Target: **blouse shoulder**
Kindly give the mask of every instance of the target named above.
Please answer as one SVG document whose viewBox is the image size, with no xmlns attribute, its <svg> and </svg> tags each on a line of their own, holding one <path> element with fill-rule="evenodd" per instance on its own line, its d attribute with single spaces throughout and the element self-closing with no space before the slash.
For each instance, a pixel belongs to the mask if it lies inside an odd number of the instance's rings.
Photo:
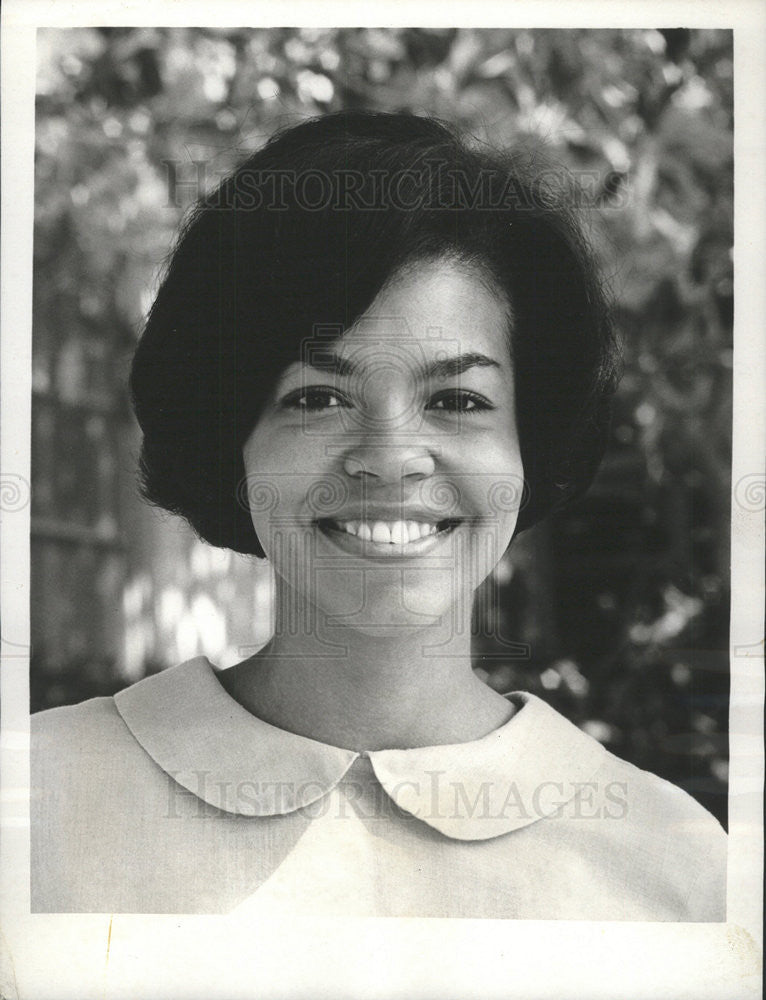
<svg viewBox="0 0 766 1000">
<path fill-rule="evenodd" d="M 643 819 L 652 817 L 657 820 L 664 818 L 665 822 L 677 828 L 681 826 L 687 830 L 725 840 L 725 832 L 717 819 L 691 795 L 673 783 L 605 751 L 605 768 L 617 779 L 621 780 L 633 792 L 632 803 Z"/>
<path fill-rule="evenodd" d="M 720 822 L 690 794 L 667 780 L 607 753 L 605 768 L 610 780 L 620 784 L 631 836 L 628 848 L 630 853 L 651 859 L 651 866 L 659 881 L 663 881 L 673 895 L 678 911 L 677 919 L 691 921 L 722 921 L 726 919 L 726 891 L 728 838 Z"/>
<path fill-rule="evenodd" d="M 31 716 L 30 733 L 31 896 L 33 912 L 49 912 L 99 910 L 97 899 L 106 874 L 108 857 L 114 849 L 114 831 L 130 837 L 125 825 L 131 817 L 141 815 L 142 807 L 151 793 L 159 794 L 159 777 L 151 771 L 157 770 L 131 734 L 118 712 L 113 697 L 98 697 L 76 705 L 45 710 Z"/>
<path fill-rule="evenodd" d="M 64 812 L 75 818 L 83 803 L 105 795 L 109 787 L 124 785 L 128 776 L 140 769 L 143 753 L 120 716 L 112 697 L 98 697 L 76 705 L 53 708 L 32 715 L 30 722 L 30 768 L 33 817 L 62 820 Z"/>
<path fill-rule="evenodd" d="M 118 712 L 112 697 L 97 697 L 75 705 L 52 708 L 33 714 L 30 721 L 32 758 L 49 766 L 63 765 L 72 756 L 92 755 L 114 746 L 121 749 L 133 743 L 128 731 Z"/>
</svg>

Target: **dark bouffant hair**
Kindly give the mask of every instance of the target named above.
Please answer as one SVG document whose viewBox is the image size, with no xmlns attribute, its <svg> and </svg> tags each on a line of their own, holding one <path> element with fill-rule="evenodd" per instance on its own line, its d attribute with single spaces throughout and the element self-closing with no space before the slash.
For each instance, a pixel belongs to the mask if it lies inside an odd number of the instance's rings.
<svg viewBox="0 0 766 1000">
<path fill-rule="evenodd" d="M 444 255 L 482 265 L 506 293 L 514 314 L 509 343 L 514 362 L 518 425 L 528 498 L 519 515 L 518 532 L 580 494 L 590 485 L 605 448 L 610 400 L 617 381 L 617 351 L 603 288 L 578 220 L 573 192 L 538 158 L 470 145 L 444 123 L 410 114 L 348 111 L 309 120 L 276 134 L 196 206 L 179 237 L 135 355 L 131 376 L 132 399 L 143 434 L 141 465 L 143 495 L 151 502 L 186 518 L 201 537 L 214 545 L 263 556 L 239 487 L 245 475 L 241 450 L 280 374 L 288 364 L 301 360 L 301 346 L 320 324 L 346 330 L 367 309 L 388 279 L 407 264 Z"/>
</svg>

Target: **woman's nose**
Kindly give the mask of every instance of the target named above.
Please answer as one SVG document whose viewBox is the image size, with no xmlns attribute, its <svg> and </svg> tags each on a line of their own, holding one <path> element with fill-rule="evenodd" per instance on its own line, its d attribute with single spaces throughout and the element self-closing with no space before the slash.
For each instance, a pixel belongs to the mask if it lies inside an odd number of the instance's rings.
<svg viewBox="0 0 766 1000">
<path fill-rule="evenodd" d="M 435 467 L 434 458 L 429 450 L 406 439 L 399 443 L 391 441 L 381 442 L 366 442 L 350 449 L 344 457 L 344 469 L 349 476 L 357 478 L 369 477 L 384 483 L 393 483 L 403 481 L 415 482 L 433 475 Z"/>
<path fill-rule="evenodd" d="M 349 443 L 344 455 L 344 469 L 349 476 L 360 478 L 369 477 L 380 484 L 418 481 L 434 474 L 435 462 L 430 449 L 423 440 L 422 415 L 419 411 L 417 395 L 409 380 L 404 378 L 380 378 L 381 372 L 376 369 L 363 386 L 364 407 L 360 408 L 359 419 L 354 428 L 357 439 Z"/>
</svg>

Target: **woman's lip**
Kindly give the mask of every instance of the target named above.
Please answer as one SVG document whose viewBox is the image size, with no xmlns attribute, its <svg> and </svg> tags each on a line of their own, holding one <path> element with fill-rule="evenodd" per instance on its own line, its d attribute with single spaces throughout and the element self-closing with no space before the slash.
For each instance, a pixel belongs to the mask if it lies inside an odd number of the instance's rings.
<svg viewBox="0 0 766 1000">
<path fill-rule="evenodd" d="M 363 539 L 335 526 L 326 519 L 315 522 L 321 534 L 341 549 L 349 553 L 377 559 L 405 559 L 423 555 L 430 551 L 452 532 L 459 522 L 455 521 L 448 526 L 433 534 L 424 536 L 417 540 L 401 545 L 384 542 L 380 543 Z"/>
</svg>

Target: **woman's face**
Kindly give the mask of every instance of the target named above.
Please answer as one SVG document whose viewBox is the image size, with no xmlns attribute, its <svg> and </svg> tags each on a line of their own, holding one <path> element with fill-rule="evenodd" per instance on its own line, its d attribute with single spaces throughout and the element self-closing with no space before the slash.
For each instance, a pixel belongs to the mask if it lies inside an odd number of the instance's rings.
<svg viewBox="0 0 766 1000">
<path fill-rule="evenodd" d="M 507 301 L 476 268 L 446 259 L 418 264 L 392 279 L 361 318 L 341 336 L 319 334 L 304 346 L 303 361 L 287 368 L 243 449 L 247 491 L 254 528 L 278 576 L 335 623 L 349 625 L 371 635 L 394 628 L 452 624 L 453 631 L 469 629 L 472 594 L 497 563 L 512 538 L 522 494 L 523 473 L 515 419 L 513 377 L 508 341 L 511 314 Z"/>
</svg>

